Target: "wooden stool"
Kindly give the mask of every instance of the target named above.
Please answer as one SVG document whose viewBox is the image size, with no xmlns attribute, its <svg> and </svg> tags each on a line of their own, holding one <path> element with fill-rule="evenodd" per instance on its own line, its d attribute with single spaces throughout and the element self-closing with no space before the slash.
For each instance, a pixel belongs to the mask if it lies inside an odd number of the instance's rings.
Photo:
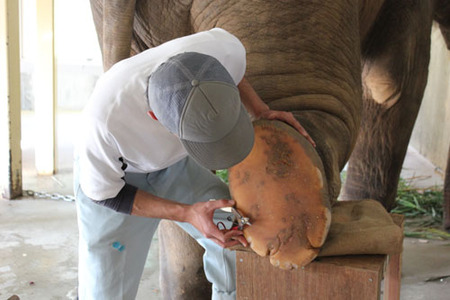
<svg viewBox="0 0 450 300">
<path fill-rule="evenodd" d="M 401 266 L 401 254 L 391 255 L 354 255 L 330 257 L 319 257 L 304 268 L 290 271 L 282 270 L 271 265 L 267 257 L 260 257 L 256 253 L 237 250 L 236 254 L 237 274 L 237 300 L 286 300 L 295 299 L 326 300 L 330 299 L 337 300 L 361 300 L 380 299 L 382 281 L 384 277 L 384 300 L 400 300 Z M 401 226 L 403 222 L 403 218 L 398 219 L 394 221 Z"/>
</svg>

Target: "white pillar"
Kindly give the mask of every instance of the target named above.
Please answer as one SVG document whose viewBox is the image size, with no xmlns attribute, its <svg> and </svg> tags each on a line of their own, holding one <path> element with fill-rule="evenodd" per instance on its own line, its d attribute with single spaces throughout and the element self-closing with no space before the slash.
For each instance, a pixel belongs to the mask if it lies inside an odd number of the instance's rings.
<svg viewBox="0 0 450 300">
<path fill-rule="evenodd" d="M 2 198 L 12 199 L 22 195 L 22 156 L 20 144 L 21 136 L 21 118 L 20 81 L 20 54 L 19 31 L 19 0 L 0 0 L 0 190 Z"/>
<path fill-rule="evenodd" d="M 33 86 L 35 90 L 35 112 L 36 136 L 35 153 L 36 169 L 39 175 L 49 175 L 54 174 L 56 170 L 55 123 L 55 112 L 56 94 L 55 90 L 56 82 L 55 78 L 54 31 L 54 0 L 36 0 L 37 18 L 37 53 L 36 66 Z"/>
</svg>

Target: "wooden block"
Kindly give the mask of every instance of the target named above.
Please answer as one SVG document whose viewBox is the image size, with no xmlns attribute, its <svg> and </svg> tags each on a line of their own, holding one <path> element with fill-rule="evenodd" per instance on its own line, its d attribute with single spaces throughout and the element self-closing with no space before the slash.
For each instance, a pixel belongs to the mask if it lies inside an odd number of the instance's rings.
<svg viewBox="0 0 450 300">
<path fill-rule="evenodd" d="M 356 299 L 379 299 L 382 276 L 387 255 L 364 255 L 358 256 L 324 257 L 319 258 L 302 269 L 294 270 L 282 270 L 271 265 L 268 259 L 249 252 L 237 251 L 237 300 L 260 300 L 319 299 L 347 300 Z"/>
<path fill-rule="evenodd" d="M 402 254 L 389 255 L 384 278 L 384 300 L 400 300 L 401 278 L 402 258 Z M 404 225 L 404 216 L 399 214 L 391 214 L 394 221 L 397 225 L 401 227 L 403 233 Z"/>
<path fill-rule="evenodd" d="M 237 300 L 288 300 L 292 299 L 321 300 L 326 299 L 341 300 L 380 299 L 381 293 L 381 286 L 385 270 L 386 274 L 384 282 L 384 299 L 395 300 L 400 298 L 401 262 L 401 254 L 391 255 L 354 255 L 330 257 L 320 257 L 302 269 L 292 270 L 282 270 L 271 265 L 268 258 L 259 256 L 253 252 L 236 250 L 237 276 Z M 402 227 L 403 223 L 403 216 L 393 215 L 394 222 Z"/>
</svg>

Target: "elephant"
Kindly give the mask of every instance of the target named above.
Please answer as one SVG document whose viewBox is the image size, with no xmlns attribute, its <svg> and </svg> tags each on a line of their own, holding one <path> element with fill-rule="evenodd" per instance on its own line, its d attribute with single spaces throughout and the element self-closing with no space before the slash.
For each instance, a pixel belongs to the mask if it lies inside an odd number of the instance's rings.
<svg viewBox="0 0 450 300">
<path fill-rule="evenodd" d="M 291 111 L 318 145 L 315 149 L 323 164 L 330 201 L 345 200 L 376 199 L 389 211 L 394 207 L 400 173 L 411 134 L 420 106 L 427 80 L 430 51 L 430 34 L 433 21 L 438 23 L 447 45 L 450 50 L 450 2 L 446 0 L 322 0 L 245 1 L 233 0 L 118 0 L 112 1 L 90 0 L 93 16 L 103 56 L 104 70 L 121 60 L 172 39 L 216 27 L 223 28 L 239 38 L 247 50 L 247 66 L 246 77 L 263 100 L 273 109 Z M 177 272 L 163 268 L 163 278 L 174 280 L 164 293 L 177 299 L 181 294 L 182 289 L 186 298 L 191 298 L 186 291 L 195 289 L 176 282 Z M 450 228 L 449 166 L 445 182 L 446 216 L 445 227 Z M 167 248 L 176 243 L 176 238 L 161 234 L 162 246 Z M 342 188 L 340 173 L 348 163 L 347 177 Z M 192 275 L 183 274 L 187 278 L 196 278 L 198 270 L 193 268 Z M 170 230 L 170 224 L 161 224 L 160 230 Z M 194 245 L 186 246 L 186 251 L 190 252 Z M 166 259 L 172 259 L 166 250 Z M 173 255 L 174 260 L 184 259 Z"/>
</svg>

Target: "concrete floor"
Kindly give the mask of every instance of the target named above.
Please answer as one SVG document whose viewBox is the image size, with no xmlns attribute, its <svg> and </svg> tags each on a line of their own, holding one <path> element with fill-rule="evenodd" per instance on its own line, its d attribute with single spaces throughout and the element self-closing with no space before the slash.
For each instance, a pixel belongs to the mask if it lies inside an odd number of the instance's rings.
<svg viewBox="0 0 450 300">
<path fill-rule="evenodd" d="M 13 295 L 17 295 L 22 299 L 76 299 L 77 273 L 77 230 L 75 206 L 73 202 L 26 197 L 11 202 L 0 198 L 0 300 L 7 299 Z M 450 241 L 437 241 L 406 238 L 404 244 L 402 275 L 401 299 L 415 300 L 424 299 L 441 300 L 450 299 Z M 53 176 L 37 176 L 34 169 L 33 139 L 36 135 L 28 131 L 23 132 L 23 182 L 24 190 L 32 190 L 63 194 L 72 194 L 71 182 L 72 178 L 71 155 L 73 149 L 70 137 L 74 136 L 79 115 L 71 113 L 59 114 L 58 123 L 63 130 L 59 130 L 59 153 L 58 166 L 59 172 Z M 436 170 L 432 164 L 418 154 L 415 150 L 410 148 L 403 168 L 402 177 L 415 186 L 423 187 L 442 186 L 442 170 Z M 158 256 L 158 241 L 155 236 L 146 264 L 137 299 L 161 299 L 158 280 L 159 267 Z M 22 121 L 25 128 L 32 128 L 32 115 L 24 114 Z"/>
</svg>

